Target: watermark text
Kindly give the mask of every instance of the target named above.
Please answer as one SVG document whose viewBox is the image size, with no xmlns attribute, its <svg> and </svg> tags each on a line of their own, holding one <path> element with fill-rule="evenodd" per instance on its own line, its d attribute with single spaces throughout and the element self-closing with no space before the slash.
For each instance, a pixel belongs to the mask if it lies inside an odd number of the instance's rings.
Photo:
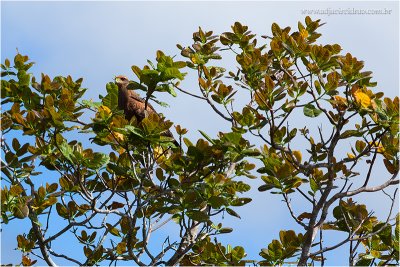
<svg viewBox="0 0 400 267">
<path fill-rule="evenodd" d="M 321 9 L 302 9 L 301 12 L 302 15 L 325 15 L 329 16 L 334 15 L 391 15 L 392 13 L 392 9 L 383 8 L 381 9 L 369 9 L 349 8 L 325 8 Z"/>
</svg>

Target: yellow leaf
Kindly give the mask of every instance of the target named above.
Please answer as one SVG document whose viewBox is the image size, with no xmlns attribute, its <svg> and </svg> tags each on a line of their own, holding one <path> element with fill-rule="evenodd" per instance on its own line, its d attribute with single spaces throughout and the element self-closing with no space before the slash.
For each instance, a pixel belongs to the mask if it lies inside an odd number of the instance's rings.
<svg viewBox="0 0 400 267">
<path fill-rule="evenodd" d="M 304 39 L 307 38 L 309 34 L 307 30 L 306 29 L 302 29 L 300 32 L 300 34 Z"/>
<path fill-rule="evenodd" d="M 164 149 L 160 146 L 157 146 L 153 148 L 154 157 L 155 157 L 157 163 L 160 164 L 164 162 L 167 158 L 169 155 L 168 151 Z"/>
<path fill-rule="evenodd" d="M 357 103 L 361 105 L 362 107 L 367 108 L 371 105 L 371 100 L 369 96 L 361 91 L 362 90 L 356 90 L 358 91 L 354 92 L 354 97 Z"/>
<path fill-rule="evenodd" d="M 98 110 L 101 112 L 103 111 L 104 112 L 107 114 L 111 114 L 111 112 L 110 108 L 107 107 L 107 106 L 101 105 L 103 106 L 100 106 Z"/>
<path fill-rule="evenodd" d="M 122 242 L 118 244 L 116 248 L 116 252 L 119 254 L 122 254 L 127 251 L 126 250 L 127 245 L 126 247 L 126 242 Z"/>
<path fill-rule="evenodd" d="M 336 107 L 340 110 L 345 110 L 347 106 L 347 102 L 346 98 L 342 97 L 338 95 L 334 95 L 336 96 L 333 96 L 333 101 L 332 106 L 336 108 Z"/>
<path fill-rule="evenodd" d="M 109 117 L 111 113 L 110 107 L 109 109 L 107 106 L 102 105 L 102 107 L 101 105 L 98 109 L 97 115 L 96 113 L 96 118 L 100 119 L 104 119 Z"/>
<path fill-rule="evenodd" d="M 297 151 L 293 151 L 293 154 L 296 159 L 298 162 L 299 163 L 303 162 L 302 161 L 302 156 L 301 152 L 296 150 Z"/>
<path fill-rule="evenodd" d="M 124 140 L 124 135 L 120 133 L 116 132 L 113 132 L 113 135 L 117 142 L 122 143 Z"/>
<path fill-rule="evenodd" d="M 351 153 L 347 153 L 348 158 L 351 159 L 355 158 L 355 155 Z"/>
<path fill-rule="evenodd" d="M 22 265 L 25 266 L 32 266 L 35 262 L 36 264 L 36 260 L 34 261 L 33 261 L 26 255 L 23 255 L 22 258 Z"/>
<path fill-rule="evenodd" d="M 129 122 L 122 116 L 115 116 L 112 118 L 112 122 L 110 124 L 111 129 L 116 128 L 122 128 Z M 135 116 L 131 117 L 134 118 L 135 118 Z"/>
<path fill-rule="evenodd" d="M 334 98 L 334 100 L 338 102 L 344 103 L 348 102 L 345 100 L 347 99 L 343 97 L 338 95 L 335 95 Z"/>
<path fill-rule="evenodd" d="M 382 155 L 385 151 L 385 149 L 380 142 L 369 142 L 370 146 L 371 144 L 373 148 L 377 149 L 377 151 L 378 153 L 382 153 Z"/>
</svg>

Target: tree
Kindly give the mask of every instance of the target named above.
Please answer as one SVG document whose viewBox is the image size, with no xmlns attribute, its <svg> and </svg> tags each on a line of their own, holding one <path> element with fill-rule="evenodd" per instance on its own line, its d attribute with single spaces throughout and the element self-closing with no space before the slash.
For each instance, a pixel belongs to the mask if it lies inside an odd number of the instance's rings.
<svg viewBox="0 0 400 267">
<path fill-rule="evenodd" d="M 85 88 L 81 87 L 82 79 L 58 76 L 52 79 L 43 73 L 40 82 L 28 72 L 33 65 L 27 56 L 16 54 L 13 67 L 7 58 L 2 66 L 1 86 L 3 110 L 1 120 L 3 139 L 1 206 L 2 224 L 16 223 L 20 220 L 30 220 L 31 228 L 17 236 L 18 248 L 22 253 L 22 265 L 33 265 L 39 257 L 49 265 L 55 266 L 58 258 L 63 258 L 74 264 L 91 265 L 128 261 L 136 265 L 243 265 L 247 263 L 274 265 L 296 262 L 300 266 L 318 263 L 324 265 L 326 258 L 324 253 L 343 245 L 349 245 L 349 265 L 398 264 L 399 215 L 392 214 L 398 190 L 384 191 L 398 184 L 399 160 L 399 98 L 389 99 L 380 92 L 373 92 L 372 72 L 362 71 L 364 63 L 350 54 L 342 55 L 339 44 L 318 45 L 320 21 L 307 17 L 304 24 L 299 22 L 297 31 L 272 25 L 272 35 L 259 38 L 237 21 L 231 31 L 216 36 L 210 31 L 199 30 L 193 34 L 193 44 L 187 46 L 177 45 L 184 59 L 180 61 L 157 50 L 156 60 L 143 67 L 131 66 L 136 79 L 129 84 L 129 89 L 145 91 L 146 100 L 165 105 L 155 98 L 165 92 L 177 96 L 176 91 L 190 95 L 205 102 L 231 126 L 231 131 L 212 137 L 201 131 L 203 138 L 195 141 L 186 138 L 187 129 L 177 124 L 175 130 L 180 146 L 172 145 L 174 139 L 164 134 L 174 124 L 162 116 L 148 114 L 140 123 L 133 117 L 129 122 L 118 108 L 117 86 L 112 81 L 106 85 L 107 93 L 99 102 L 84 100 Z M 280 230 L 279 238 L 260 250 L 261 259 L 247 259 L 244 248 L 220 244 L 217 235 L 230 233 L 233 229 L 218 223 L 217 215 L 223 213 L 240 218 L 234 207 L 247 204 L 251 199 L 240 195 L 251 187 L 237 177 L 260 179 L 259 191 L 270 191 L 283 199 L 293 220 L 305 230 L 298 233 L 292 230 Z M 382 190 L 389 197 L 387 218 L 380 220 L 353 197 Z M 52 245 L 70 235 L 82 249 L 82 255 L 67 255 Z M 197 76 L 200 95 L 181 87 L 179 82 L 185 79 L 184 70 Z M 236 71 L 228 71 L 215 64 L 223 55 L 234 55 L 238 64 Z M 339 231 L 347 233 L 347 238 L 336 244 L 323 243 L 326 231 Z M 301 113 L 311 123 L 302 128 L 293 127 L 292 115 Z M 291 200 L 304 198 L 308 206 L 293 208 Z M 240 107 L 234 97 L 236 93 L 247 98 L 247 103 Z M 249 143 L 250 136 L 256 137 L 262 146 Z M 373 174 L 373 169 L 383 167 L 378 178 Z M 167 236 L 158 230 L 169 226 Z M 317 119 L 324 127 L 312 126 Z"/>
</svg>

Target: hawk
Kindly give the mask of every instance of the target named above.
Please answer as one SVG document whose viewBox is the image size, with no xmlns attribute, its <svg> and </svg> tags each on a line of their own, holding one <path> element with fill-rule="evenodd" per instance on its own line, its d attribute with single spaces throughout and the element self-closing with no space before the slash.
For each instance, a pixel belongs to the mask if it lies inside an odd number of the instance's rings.
<svg viewBox="0 0 400 267">
<path fill-rule="evenodd" d="M 145 107 L 148 114 L 154 113 L 158 115 L 158 114 L 150 103 L 145 104 L 145 100 L 139 96 L 140 95 L 132 90 L 129 90 L 127 87 L 129 83 L 129 80 L 126 76 L 120 75 L 115 78 L 115 82 L 118 87 L 118 108 L 124 111 L 125 117 L 128 121 L 134 116 L 135 116 L 138 122 L 142 121 L 145 117 Z M 165 132 L 162 134 L 165 136 L 174 138 L 171 132 L 169 130 Z M 174 139 L 173 143 L 178 147 L 180 146 L 178 142 Z"/>
</svg>

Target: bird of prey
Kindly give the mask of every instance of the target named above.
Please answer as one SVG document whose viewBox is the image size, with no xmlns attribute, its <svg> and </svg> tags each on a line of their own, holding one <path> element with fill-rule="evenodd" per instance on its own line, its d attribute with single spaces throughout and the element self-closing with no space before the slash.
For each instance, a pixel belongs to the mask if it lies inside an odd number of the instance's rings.
<svg viewBox="0 0 400 267">
<path fill-rule="evenodd" d="M 138 122 L 142 121 L 145 117 L 145 113 L 152 114 L 150 113 L 158 114 L 150 103 L 145 104 L 145 100 L 139 96 L 136 92 L 127 88 L 129 83 L 129 79 L 126 76 L 120 75 L 115 78 L 115 82 L 118 87 L 118 108 L 124 111 L 125 117 L 128 121 L 134 116 L 135 116 Z M 165 132 L 162 134 L 165 136 L 174 138 L 171 132 L 169 130 Z M 173 143 L 179 148 L 179 143 L 174 139 Z M 146 112 L 144 111 L 146 106 Z"/>
</svg>

